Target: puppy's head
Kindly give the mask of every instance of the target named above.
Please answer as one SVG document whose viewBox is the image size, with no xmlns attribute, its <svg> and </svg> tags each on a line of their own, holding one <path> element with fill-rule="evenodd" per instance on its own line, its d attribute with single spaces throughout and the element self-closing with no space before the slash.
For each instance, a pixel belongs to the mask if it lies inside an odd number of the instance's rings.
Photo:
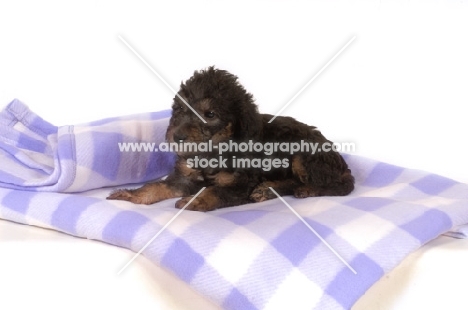
<svg viewBox="0 0 468 310">
<path fill-rule="evenodd" d="M 229 140 L 242 140 L 255 139 L 261 131 L 261 119 L 256 106 L 253 101 L 253 97 L 238 82 L 237 77 L 224 70 L 220 70 L 210 66 L 207 70 L 195 71 L 194 75 L 184 83 L 181 84 L 180 89 L 174 99 L 172 115 L 165 139 L 169 142 L 205 142 L 212 140 L 214 144 Z M 198 113 L 206 122 L 205 124 L 194 112 Z"/>
</svg>

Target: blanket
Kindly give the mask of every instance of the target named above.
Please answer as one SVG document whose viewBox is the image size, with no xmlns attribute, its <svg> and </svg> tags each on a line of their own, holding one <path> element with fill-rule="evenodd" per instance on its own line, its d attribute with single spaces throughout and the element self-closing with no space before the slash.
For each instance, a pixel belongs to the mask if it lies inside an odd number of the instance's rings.
<svg viewBox="0 0 468 310">
<path fill-rule="evenodd" d="M 468 185 L 432 173 L 404 168 L 354 155 L 344 155 L 356 179 L 356 188 L 349 196 L 298 199 L 284 196 L 285 201 L 354 269 L 354 273 L 278 199 L 212 211 L 207 213 L 184 211 L 142 252 L 149 260 L 169 270 L 197 291 L 225 309 L 349 309 L 379 279 L 399 264 L 407 255 L 441 234 L 448 233 L 456 237 L 465 237 L 468 220 Z M 151 113 L 60 128 L 52 126 L 27 109 L 25 105 L 16 100 L 1 113 L 0 218 L 21 223 L 53 229 L 76 236 L 98 240 L 139 252 L 179 210 L 174 209 L 175 198 L 148 206 L 134 205 L 128 202 L 104 200 L 111 189 L 101 187 L 127 183 L 135 183 L 160 176 L 171 169 L 173 158 L 163 153 L 133 155 L 146 157 L 136 164 L 127 159 L 115 144 L 121 140 L 141 139 L 155 142 L 162 141 L 164 135 L 152 136 L 156 132 L 162 133 L 167 123 L 167 112 Z M 146 123 L 146 134 L 142 136 L 141 122 Z M 108 164 L 115 173 L 105 172 Z M 114 267 L 116 273 L 126 262 Z M 114 137 L 110 143 L 103 135 Z"/>
<path fill-rule="evenodd" d="M 170 171 L 175 158 L 173 154 L 168 152 L 152 152 L 148 151 L 136 152 L 123 148 L 132 143 L 146 142 L 150 144 L 163 142 L 171 110 L 105 119 L 84 124 L 58 127 L 49 123 L 31 111 L 28 107 L 18 100 L 13 100 L 0 114 L 0 187 L 23 190 L 61 192 L 78 192 L 101 187 L 132 183 L 141 183 L 164 176 Z"/>
</svg>

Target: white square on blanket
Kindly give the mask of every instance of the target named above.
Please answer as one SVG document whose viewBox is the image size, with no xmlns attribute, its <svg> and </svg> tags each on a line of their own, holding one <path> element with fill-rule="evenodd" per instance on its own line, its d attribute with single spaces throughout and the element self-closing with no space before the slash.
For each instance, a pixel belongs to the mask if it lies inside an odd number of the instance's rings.
<svg viewBox="0 0 468 310">
<path fill-rule="evenodd" d="M 407 190 L 409 189 L 408 184 L 404 183 L 396 183 L 394 184 L 390 184 L 386 186 L 382 187 L 375 188 L 371 187 L 362 187 L 366 189 L 365 190 L 359 189 L 363 191 L 360 196 L 363 197 L 392 197 L 402 191 Z"/>
<path fill-rule="evenodd" d="M 348 242 L 358 250 L 363 252 L 373 244 L 380 240 L 393 230 L 395 229 L 395 224 L 381 218 L 372 214 L 367 213 L 352 221 L 342 226 L 338 227 L 335 231 L 339 236 Z"/>
<path fill-rule="evenodd" d="M 430 197 L 421 199 L 413 202 L 415 204 L 424 206 L 430 208 L 438 208 L 455 203 L 457 199 L 451 199 L 443 197 L 436 196 L 432 196 Z"/>
<path fill-rule="evenodd" d="M 323 294 L 323 289 L 309 279 L 302 273 L 298 269 L 294 268 L 278 287 L 272 297 L 268 302 L 263 309 L 265 310 L 282 309 L 280 310 L 289 309 L 299 310 L 302 309 L 313 309 L 315 305 L 319 302 Z"/>
<path fill-rule="evenodd" d="M 210 255 L 206 259 L 208 264 L 221 273 L 224 278 L 234 284 L 243 277 L 252 263 L 269 244 L 264 240 L 243 227 L 239 227 L 230 234 L 223 238 L 222 240 Z M 233 259 L 236 263 L 233 264 Z"/>
</svg>

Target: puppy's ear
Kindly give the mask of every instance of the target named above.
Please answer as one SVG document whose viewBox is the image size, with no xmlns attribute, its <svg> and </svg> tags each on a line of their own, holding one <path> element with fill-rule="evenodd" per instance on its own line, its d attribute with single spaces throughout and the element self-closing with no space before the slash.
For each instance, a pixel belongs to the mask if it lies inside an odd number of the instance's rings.
<svg viewBox="0 0 468 310">
<path fill-rule="evenodd" d="M 243 104 L 239 114 L 237 114 L 236 125 L 234 131 L 234 138 L 241 140 L 255 139 L 259 137 L 261 133 L 263 127 L 262 122 L 262 118 L 258 111 L 257 107 L 252 101 L 250 95 L 247 101 Z"/>
</svg>

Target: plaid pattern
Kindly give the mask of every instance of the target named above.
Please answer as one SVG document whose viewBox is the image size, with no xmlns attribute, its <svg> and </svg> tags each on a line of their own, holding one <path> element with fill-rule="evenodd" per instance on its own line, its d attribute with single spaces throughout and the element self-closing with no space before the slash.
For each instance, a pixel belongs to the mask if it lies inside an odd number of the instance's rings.
<svg viewBox="0 0 468 310">
<path fill-rule="evenodd" d="M 204 213 L 185 211 L 142 253 L 150 260 L 170 270 L 196 290 L 226 309 L 349 309 L 368 288 L 386 273 L 390 271 L 410 253 L 438 235 L 451 231 L 454 236 L 463 237 L 466 230 L 454 228 L 468 223 L 468 186 L 434 174 L 403 168 L 356 156 L 346 155 L 346 159 L 356 178 L 356 190 L 347 197 L 327 197 L 300 199 L 285 197 L 287 202 L 358 272 L 356 276 L 322 243 L 317 239 L 279 199 Z M 54 229 L 73 235 L 99 240 L 138 251 L 175 215 L 174 198 L 148 207 L 136 206 L 126 202 L 104 200 L 110 189 L 97 189 L 74 194 L 63 193 L 24 191 L 0 187 L 0 218 Z M 99 130 L 100 125 L 92 125 L 90 131 Z M 0 170 L 7 170 L 2 160 Z M 81 151 L 81 146 L 76 143 L 76 150 Z"/>
<path fill-rule="evenodd" d="M 106 119 L 81 125 L 57 127 L 47 122 L 32 112 L 20 101 L 14 99 L 0 114 L 0 187 L 34 191 L 78 192 L 101 187 L 132 183 L 141 183 L 164 176 L 169 172 L 174 160 L 174 154 L 150 152 L 119 152 L 118 143 L 146 142 L 153 143 L 163 142 L 170 115 L 170 110 L 158 112 Z"/>
</svg>

